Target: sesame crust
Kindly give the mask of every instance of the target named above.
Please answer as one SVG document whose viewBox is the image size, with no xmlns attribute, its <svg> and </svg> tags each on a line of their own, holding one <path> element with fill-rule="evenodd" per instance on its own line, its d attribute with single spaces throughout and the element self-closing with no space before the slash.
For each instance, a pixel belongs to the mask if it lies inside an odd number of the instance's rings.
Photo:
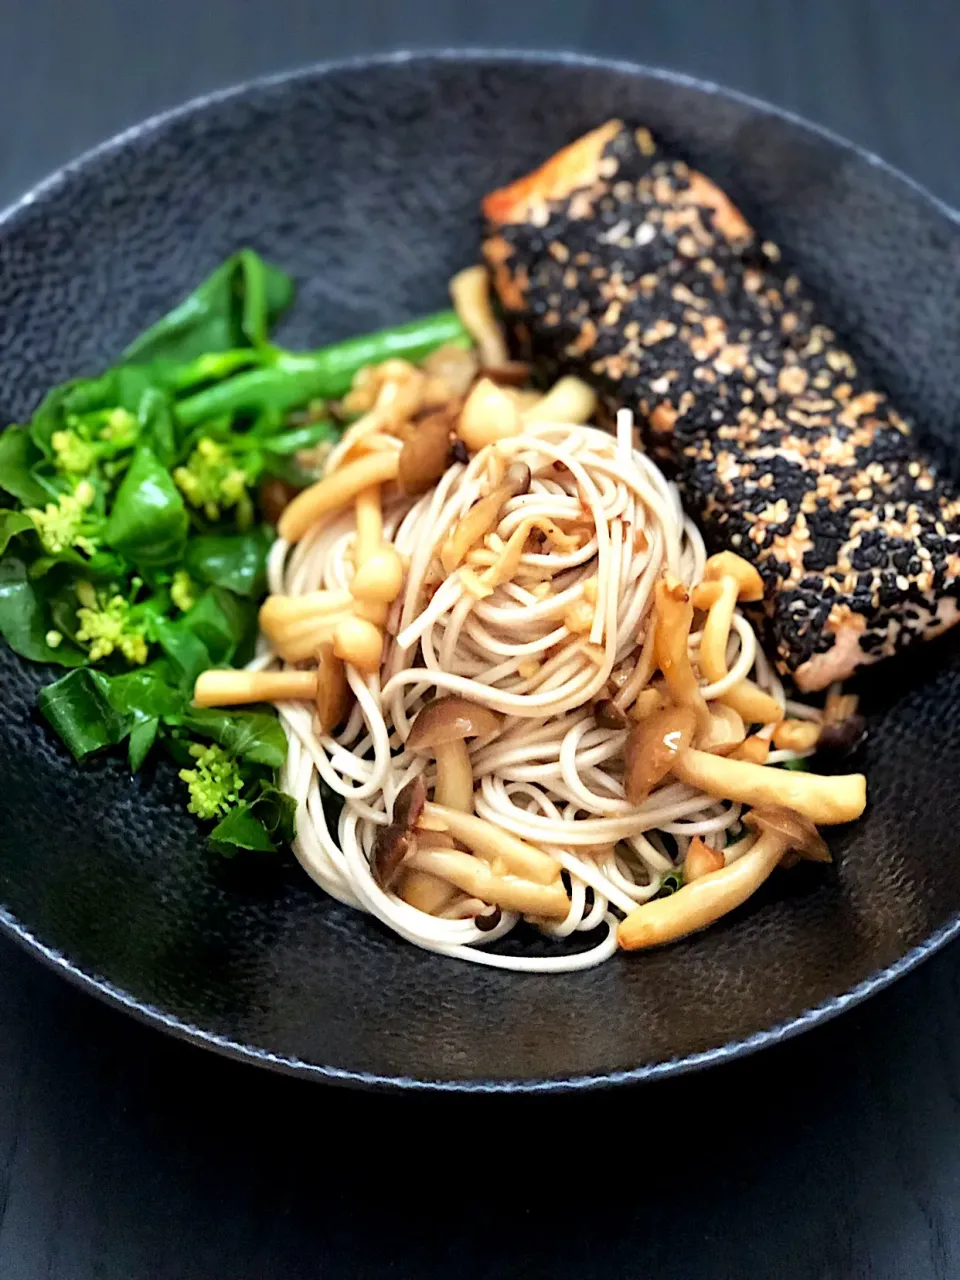
<svg viewBox="0 0 960 1280">
<path fill-rule="evenodd" d="M 647 446 L 672 472 L 713 549 L 731 547 L 756 565 L 765 581 L 765 625 L 780 671 L 813 690 L 953 624 L 960 590 L 960 497 L 924 457 L 909 426 L 823 323 L 797 277 L 782 270 L 777 245 L 759 239 L 727 197 L 705 177 L 663 154 L 646 129 L 607 126 L 609 139 L 578 172 L 581 185 L 557 197 L 537 197 L 536 173 L 522 182 L 523 201 L 488 203 L 485 254 L 521 352 L 549 372 L 576 372 L 598 388 L 610 408 L 626 404 L 637 413 Z"/>
</svg>

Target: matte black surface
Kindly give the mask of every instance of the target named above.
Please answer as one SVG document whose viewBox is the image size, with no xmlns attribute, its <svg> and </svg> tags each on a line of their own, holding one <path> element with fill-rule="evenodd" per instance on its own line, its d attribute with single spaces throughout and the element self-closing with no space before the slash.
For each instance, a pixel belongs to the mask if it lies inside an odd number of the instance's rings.
<svg viewBox="0 0 960 1280">
<path fill-rule="evenodd" d="M 950 785 L 957 719 L 942 710 L 960 704 L 960 655 L 948 640 L 922 660 L 942 667 L 917 687 L 886 672 L 871 729 L 869 816 L 832 837 L 836 870 L 785 875 L 735 916 L 682 945 L 557 979 L 470 966 L 414 950 L 367 919 L 318 893 L 293 865 L 260 870 L 212 858 L 187 813 L 171 769 L 131 780 L 120 760 L 101 760 L 80 772 L 29 711 L 39 675 L 5 653 L 0 662 L 9 698 L 0 720 L 0 765 L 7 787 L 0 843 L 0 922 L 8 916 L 76 971 L 189 1034 L 305 1072 L 363 1080 L 487 1087 L 573 1086 L 670 1071 L 734 1052 L 836 1012 L 854 990 L 960 920 L 960 869 L 953 858 L 929 854 L 957 825 Z M 891 391 L 946 441 L 960 401 L 960 224 L 892 174 L 837 142 L 750 103 L 683 82 L 615 67 L 506 57 L 420 58 L 313 72 L 211 100 L 140 130 L 47 185 L 0 226 L 0 306 L 10 330 L 0 361 L 5 417 L 19 419 L 49 384 L 98 367 L 238 245 L 249 244 L 291 270 L 302 286 L 287 336 L 294 345 L 313 345 L 431 310 L 441 302 L 451 272 L 476 257 L 479 198 L 584 130 L 614 114 L 646 125 L 722 185 L 823 299 L 824 313 L 851 335 L 855 353 L 876 363 Z M 686 996 L 677 1002 L 674 977 L 681 966 Z"/>
<path fill-rule="evenodd" d="M 195 1053 L 92 1003 L 3 943 L 0 947 L 0 1276 L 70 1278 L 363 1275 L 686 1276 L 954 1277 L 960 1264 L 956 1208 L 960 1179 L 960 1125 L 956 948 L 952 948 L 870 1004 L 798 1041 L 747 1062 L 650 1090 L 550 1101 L 380 1100 L 294 1084 Z M 811 0 L 803 5 L 767 5 L 764 0 L 631 4 L 567 0 L 549 7 L 500 2 L 468 7 L 437 0 L 356 0 L 335 18 L 315 0 L 84 0 L 12 0 L 0 9 L 0 99 L 4 116 L 0 188 L 9 197 L 81 147 L 189 94 L 260 71 L 375 47 L 473 42 L 582 47 L 686 69 L 770 97 L 865 142 L 956 203 L 960 190 L 955 145 L 960 120 L 957 57 L 960 10 L 943 0 Z M 476 1229 L 464 1231 L 458 1191 L 465 1163 L 497 1200 Z M 402 1153 L 410 1174 L 396 1180 L 388 1208 L 370 1193 L 371 1172 L 386 1151 Z M 367 1141 L 330 1151 L 329 1127 L 336 1117 L 371 1134 Z M 572 1136 L 586 1155 L 561 1162 L 550 1144 Z"/>
</svg>

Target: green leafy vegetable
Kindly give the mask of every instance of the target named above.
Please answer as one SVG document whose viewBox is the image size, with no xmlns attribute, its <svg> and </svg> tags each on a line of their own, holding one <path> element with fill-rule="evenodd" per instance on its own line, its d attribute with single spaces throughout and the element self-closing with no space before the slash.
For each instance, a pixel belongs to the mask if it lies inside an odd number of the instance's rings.
<svg viewBox="0 0 960 1280">
<path fill-rule="evenodd" d="M 239 528 L 248 529 L 253 520 L 254 512 L 249 486 L 255 480 L 259 467 L 248 465 L 238 459 L 227 446 L 205 435 L 198 442 L 184 465 L 175 468 L 173 478 L 177 486 L 191 506 L 203 512 L 210 522 L 220 520 L 222 514 L 234 510 Z"/>
<path fill-rule="evenodd" d="M 187 808 L 202 819 L 211 820 L 222 814 L 227 814 L 239 800 L 243 783 L 239 768 L 227 753 L 216 745 L 192 744 L 189 749 L 189 755 L 196 761 L 195 768 L 180 770 L 179 777 L 188 784 L 190 798 Z"/>
<path fill-rule="evenodd" d="M 56 502 L 47 503 L 43 509 L 28 508 L 26 513 L 32 520 L 44 549 L 54 556 L 75 548 L 91 556 L 95 553 L 101 533 L 101 520 L 92 509 L 96 498 L 96 491 L 89 481 L 80 481 L 73 492 L 62 493 Z"/>
<path fill-rule="evenodd" d="M 655 897 L 660 898 L 670 896 L 679 890 L 683 885 L 683 877 L 682 868 L 676 871 L 667 873 L 662 877 L 659 889 Z"/>
<path fill-rule="evenodd" d="M 120 743 L 129 733 L 133 725 L 132 718 L 114 709 L 107 695 L 108 680 L 102 673 L 89 668 L 81 668 L 44 687 L 38 695 L 38 707 L 78 761 L 95 751 Z"/>
<path fill-rule="evenodd" d="M 247 662 L 253 647 L 258 603 L 264 592 L 272 529 L 257 523 L 255 493 L 264 477 L 309 484 L 317 447 L 335 441 L 339 428 L 326 415 L 326 402 L 344 395 L 360 367 L 398 356 L 416 362 L 442 343 L 470 341 L 451 310 L 312 352 L 285 351 L 271 341 L 273 327 L 294 298 L 291 279 L 246 248 L 229 258 L 180 303 L 131 343 L 116 366 L 50 389 L 29 419 L 0 433 L 0 490 L 12 506 L 0 508 L 0 634 L 18 655 L 68 669 L 38 696 L 39 709 L 77 760 L 124 743 L 134 773 L 159 745 L 180 767 L 192 813 L 215 825 L 210 838 L 214 849 L 272 851 L 293 837 L 295 805 L 275 784 L 286 755 L 286 738 L 276 714 L 268 707 L 234 711 L 196 708 L 191 701 L 196 677 L 207 668 Z"/>
<path fill-rule="evenodd" d="M 272 853 L 279 844 L 289 843 L 294 834 L 295 804 L 291 797 L 266 783 L 256 797 L 237 806 L 212 830 L 210 838 L 212 843 L 228 854 L 238 848 Z"/>
<path fill-rule="evenodd" d="M 87 661 L 86 655 L 75 646 L 62 641 L 62 637 L 51 644 L 49 636 L 56 629 L 42 588 L 30 580 L 27 564 L 18 556 L 9 552 L 0 560 L 0 633 L 15 652 L 30 660 L 72 667 L 79 666 Z"/>
<path fill-rule="evenodd" d="M 36 530 L 33 521 L 25 512 L 19 512 L 3 509 L 0 513 L 0 555 L 4 553 L 11 539 L 21 533 Z"/>
<path fill-rule="evenodd" d="M 75 639 L 88 650 L 90 661 L 96 662 L 118 651 L 130 664 L 143 664 L 147 661 L 146 621 L 136 619 L 134 609 L 122 595 L 96 591 L 92 584 L 80 583 L 76 594 L 82 602 L 76 611 L 78 626 Z"/>
<path fill-rule="evenodd" d="M 0 487 L 24 505 L 41 506 L 49 495 L 48 490 L 33 476 L 33 469 L 43 456 L 34 444 L 27 429 L 21 426 L 11 426 L 0 435 Z"/>
<path fill-rule="evenodd" d="M 155 568 L 180 561 L 184 553 L 189 522 L 182 498 L 169 473 L 148 445 L 140 445 L 117 493 L 103 535 L 107 544 L 142 568 Z"/>
<path fill-rule="evenodd" d="M 244 597 L 259 598 L 263 594 L 266 581 L 266 559 L 272 539 L 267 529 L 263 527 L 242 534 L 202 535 L 190 539 L 184 558 L 185 569 L 195 581 L 224 588 Z"/>
<path fill-rule="evenodd" d="M 286 738 L 278 719 L 272 712 L 262 711 L 227 712 L 215 709 L 192 708 L 185 712 L 183 726 L 199 736 L 211 739 L 236 757 L 274 769 L 281 767 L 286 757 Z"/>
<path fill-rule="evenodd" d="M 244 249 L 231 257 L 213 272 L 193 293 L 133 342 L 124 353 L 125 362 L 139 364 L 157 362 L 179 364 L 246 345 L 257 346 L 265 343 L 273 326 L 293 300 L 293 282 L 287 274 L 265 263 L 253 250 Z"/>
<path fill-rule="evenodd" d="M 134 773 L 138 772 L 156 741 L 160 723 L 158 719 L 152 718 L 140 722 L 134 725 L 130 732 L 128 747 L 128 761 L 130 770 Z"/>
</svg>

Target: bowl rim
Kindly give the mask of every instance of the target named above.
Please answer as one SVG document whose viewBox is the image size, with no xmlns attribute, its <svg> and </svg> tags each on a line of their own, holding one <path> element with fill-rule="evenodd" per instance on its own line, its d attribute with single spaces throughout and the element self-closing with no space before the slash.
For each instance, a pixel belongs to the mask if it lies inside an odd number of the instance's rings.
<svg viewBox="0 0 960 1280">
<path fill-rule="evenodd" d="M 76 986 L 147 1025 L 231 1059 L 264 1067 L 282 1074 L 356 1088 L 382 1091 L 488 1094 L 515 1093 L 571 1093 L 669 1078 L 738 1059 L 791 1039 L 842 1014 L 908 974 L 960 934 L 960 911 L 901 957 L 849 989 L 787 1019 L 747 1036 L 695 1053 L 608 1072 L 561 1077 L 428 1079 L 347 1069 L 279 1055 L 206 1030 L 135 997 L 106 980 L 88 972 L 36 936 L 0 904 L 0 932 Z M 960 212 L 878 155 L 822 125 L 752 95 L 678 71 L 569 51 L 536 51 L 486 47 L 440 49 L 402 50 L 317 62 L 252 78 L 198 95 L 137 122 L 63 163 L 0 212 L 0 236 L 15 228 L 35 204 L 55 196 L 77 176 L 135 142 L 149 140 L 169 125 L 229 101 L 339 73 L 410 64 L 429 66 L 477 63 L 599 69 L 693 89 L 700 93 L 738 102 L 760 115 L 775 118 L 857 156 L 905 186 L 960 230 Z"/>
</svg>

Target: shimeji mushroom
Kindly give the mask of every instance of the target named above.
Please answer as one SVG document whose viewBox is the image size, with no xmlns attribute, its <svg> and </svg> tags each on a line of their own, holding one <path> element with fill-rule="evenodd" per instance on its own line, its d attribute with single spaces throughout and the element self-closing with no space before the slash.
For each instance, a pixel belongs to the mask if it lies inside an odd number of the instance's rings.
<svg viewBox="0 0 960 1280">
<path fill-rule="evenodd" d="M 674 941 L 711 924 L 746 901 L 769 876 L 780 861 L 792 851 L 809 860 L 829 862 L 829 852 L 812 823 L 788 809 L 773 806 L 755 809 L 745 816 L 745 822 L 760 833 L 754 845 L 734 863 L 686 882 L 677 892 L 665 898 L 650 900 L 629 913 L 618 927 L 618 945 L 627 950 L 646 948 Z"/>
<path fill-rule="evenodd" d="M 851 821 L 861 816 L 866 805 L 866 778 L 861 774 L 824 776 L 772 767 L 690 749 L 677 753 L 672 768 L 673 776 L 712 796 L 753 806 L 776 805 L 792 809 L 818 824 L 835 824 Z"/>
<path fill-rule="evenodd" d="M 278 535 L 290 543 L 298 542 L 319 520 L 347 506 L 361 491 L 396 479 L 399 472 L 399 452 L 376 452 L 344 464 L 322 479 L 301 492 L 284 510 L 277 527 Z"/>
<path fill-rule="evenodd" d="M 335 655 L 332 643 L 319 645 L 316 654 L 317 662 L 315 704 L 319 728 L 324 733 L 330 733 L 345 718 L 350 702 L 350 693 L 343 662 Z"/>
<path fill-rule="evenodd" d="M 409 867 L 446 880 L 463 892 L 486 903 L 514 912 L 546 919 L 564 919 L 569 911 L 569 900 L 559 878 L 550 884 L 542 884 L 515 876 L 498 874 L 486 862 L 470 854 L 456 851 L 416 849 L 409 857 Z"/>
<path fill-rule="evenodd" d="M 483 376 L 474 384 L 463 406 L 457 423 L 456 434 L 470 452 L 477 452 L 486 446 L 521 433 L 521 419 L 518 406 L 508 392 L 489 378 Z"/>
<path fill-rule="evenodd" d="M 522 413 L 523 425 L 543 422 L 588 423 L 596 410 L 597 394 L 584 381 L 572 376 L 566 376 L 559 379 L 548 392 Z"/>
<path fill-rule="evenodd" d="M 690 709 L 695 714 L 698 733 L 703 734 L 710 729 L 710 712 L 701 692 L 698 681 L 690 660 L 688 645 L 694 609 L 688 589 L 680 580 L 670 573 L 665 573 L 657 582 L 655 588 L 655 625 L 654 648 L 656 663 L 675 702 Z"/>
<path fill-rule="evenodd" d="M 394 804 L 391 823 L 379 831 L 372 861 L 373 874 L 382 888 L 393 889 L 411 905 L 434 914 L 447 910 L 462 893 L 474 901 L 473 916 L 481 904 L 545 918 L 563 919 L 569 911 L 569 901 L 559 876 L 559 866 L 543 854 L 478 819 L 441 806 L 425 804 L 425 785 L 419 776 L 400 791 Z M 497 847 L 515 853 L 514 845 L 519 847 L 523 856 L 495 859 L 493 863 L 464 850 L 472 846 L 466 840 L 461 843 L 457 830 L 467 834 L 478 848 L 491 848 L 496 836 L 503 837 Z M 538 880 L 513 873 L 515 867 L 530 868 L 539 876 Z M 541 875 L 542 867 L 538 859 L 550 864 L 550 881 Z M 445 825 L 445 830 L 419 825 L 421 820 Z M 478 826 L 484 830 L 479 840 L 475 839 Z"/>
<path fill-rule="evenodd" d="M 422 776 L 417 775 L 399 791 L 394 802 L 390 823 L 379 829 L 374 847 L 371 867 L 375 878 L 383 889 L 391 888 L 399 875 L 401 867 L 413 846 L 413 831 L 423 812 L 426 799 L 426 787 Z"/>
<path fill-rule="evenodd" d="M 702 675 L 712 684 L 727 677 L 726 649 L 737 602 L 754 603 L 763 599 L 763 584 L 757 569 L 743 558 L 732 552 L 726 551 L 710 557 L 706 562 L 702 580 L 692 592 L 692 600 L 695 607 L 707 611 L 701 642 L 698 662 Z M 767 723 L 781 719 L 784 711 L 775 700 L 750 681 L 742 680 L 720 696 L 718 700 L 736 711 L 746 723 Z"/>
<path fill-rule="evenodd" d="M 490 297 L 490 284 L 488 272 L 484 266 L 477 265 L 460 271 L 450 280 L 450 291 L 453 304 L 462 323 L 476 343 L 479 351 L 482 365 L 500 366 L 507 362 L 509 358 L 506 341 L 492 309 Z"/>
<path fill-rule="evenodd" d="M 773 743 L 779 749 L 786 749 L 796 751 L 809 751 L 817 745 L 821 732 L 821 725 L 815 721 L 795 719 L 786 719 L 778 723 L 773 733 Z"/>
<path fill-rule="evenodd" d="M 422 777 L 418 776 L 400 790 L 394 803 L 391 823 L 378 831 L 372 862 L 373 876 L 384 889 L 392 889 L 408 904 L 429 914 L 437 914 L 449 906 L 461 894 L 450 882 L 411 868 L 408 861 L 418 847 L 452 849 L 456 847 L 451 837 L 438 832 L 417 830 L 416 824 L 422 813 L 427 791 Z"/>
<path fill-rule="evenodd" d="M 711 712 L 710 727 L 698 738 L 698 748 L 703 751 L 720 755 L 728 755 L 744 742 L 746 735 L 743 719 L 737 711 L 719 701 L 710 708 Z"/>
<path fill-rule="evenodd" d="M 513 462 L 506 470 L 502 482 L 470 507 L 445 541 L 440 554 L 440 560 L 445 571 L 450 574 L 459 566 L 475 543 L 480 541 L 498 525 L 504 505 L 511 499 L 527 492 L 531 482 L 531 470 L 525 463 Z"/>
<path fill-rule="evenodd" d="M 473 813 L 473 773 L 466 740 L 492 737 L 501 727 L 501 717 L 492 711 L 461 697 L 449 696 L 435 699 L 424 706 L 416 716 L 406 742 L 407 750 L 417 754 L 427 754 L 435 757 L 437 774 L 435 797 L 438 804 Z"/>
<path fill-rule="evenodd" d="M 257 672 L 241 670 L 207 670 L 197 678 L 194 691 L 194 704 L 199 707 L 215 707 L 284 700 L 309 700 L 316 697 L 318 676 L 316 671 L 289 670 L 274 672 Z"/>
<path fill-rule="evenodd" d="M 470 813 L 446 807 L 437 803 L 427 803 L 424 809 L 424 820 L 435 822 L 474 854 L 490 863 L 496 869 L 502 867 L 512 875 L 544 885 L 549 885 L 560 878 L 560 865 L 546 853 L 499 827 Z"/>
<path fill-rule="evenodd" d="M 311 658 L 319 645 L 331 641 L 340 623 L 350 616 L 355 602 L 348 590 L 321 590 L 298 596 L 271 595 L 264 601 L 259 613 L 259 625 L 275 653 L 288 662 L 299 662 Z"/>
<path fill-rule="evenodd" d="M 682 865 L 684 883 L 686 884 L 723 868 L 725 864 L 723 853 L 710 847 L 700 836 L 692 838 Z"/>
<path fill-rule="evenodd" d="M 399 482 L 407 495 L 418 495 L 424 493 L 440 480 L 447 468 L 449 461 L 451 429 L 450 415 L 442 410 L 437 410 L 411 425 L 404 436 L 404 441 L 399 460 Z"/>
<path fill-rule="evenodd" d="M 657 784 L 673 770 L 678 756 L 689 747 L 696 725 L 696 716 L 691 708 L 671 706 L 654 712 L 633 726 L 624 746 L 624 789 L 627 801 L 640 807 Z"/>
</svg>

